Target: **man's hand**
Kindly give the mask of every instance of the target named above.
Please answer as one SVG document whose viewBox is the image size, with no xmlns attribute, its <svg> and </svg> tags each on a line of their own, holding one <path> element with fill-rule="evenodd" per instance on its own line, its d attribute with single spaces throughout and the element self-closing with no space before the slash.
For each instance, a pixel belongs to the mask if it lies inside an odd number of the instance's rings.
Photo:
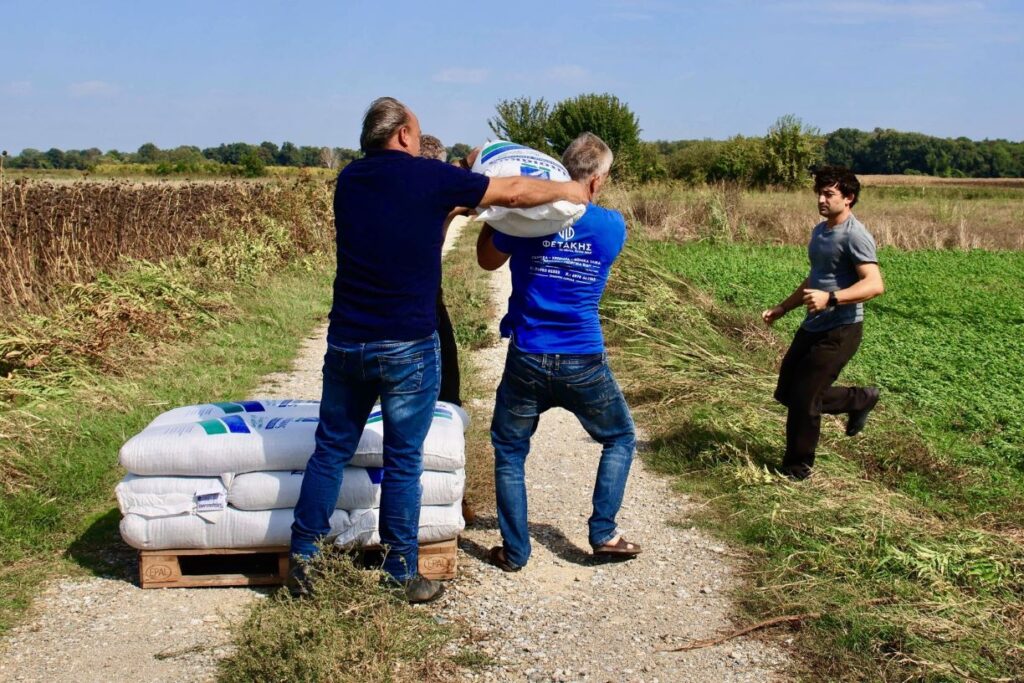
<svg viewBox="0 0 1024 683">
<path fill-rule="evenodd" d="M 787 311 L 783 306 L 776 306 L 772 308 L 764 310 L 761 315 L 765 324 L 770 326 L 777 320 L 785 315 Z"/>
<path fill-rule="evenodd" d="M 803 302 L 807 309 L 811 313 L 816 313 L 825 310 L 828 305 L 829 293 L 825 291 L 814 289 L 803 289 Z"/>
</svg>

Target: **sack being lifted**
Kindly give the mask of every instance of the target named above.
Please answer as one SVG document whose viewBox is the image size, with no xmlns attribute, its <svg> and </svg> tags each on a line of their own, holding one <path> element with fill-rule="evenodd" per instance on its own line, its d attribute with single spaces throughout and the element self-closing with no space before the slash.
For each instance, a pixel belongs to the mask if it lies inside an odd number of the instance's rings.
<svg viewBox="0 0 1024 683">
<path fill-rule="evenodd" d="M 538 237 L 554 234 L 576 222 L 586 210 L 586 206 L 562 200 L 531 208 L 489 207 L 480 211 L 476 219 L 487 223 L 500 232 L 517 237 Z M 512 177 L 520 175 L 558 181 L 570 181 L 571 177 L 563 165 L 552 157 L 525 146 L 499 140 L 488 143 L 482 148 L 473 165 L 472 170 L 490 177 Z"/>
</svg>

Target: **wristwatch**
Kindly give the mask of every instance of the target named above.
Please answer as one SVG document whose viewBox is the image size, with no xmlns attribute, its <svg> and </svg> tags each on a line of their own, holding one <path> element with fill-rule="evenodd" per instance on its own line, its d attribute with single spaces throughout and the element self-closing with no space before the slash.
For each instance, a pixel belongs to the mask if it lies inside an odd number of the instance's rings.
<svg viewBox="0 0 1024 683">
<path fill-rule="evenodd" d="M 828 295 L 827 307 L 831 309 L 838 306 L 838 301 L 835 292 L 831 291 Z"/>
</svg>

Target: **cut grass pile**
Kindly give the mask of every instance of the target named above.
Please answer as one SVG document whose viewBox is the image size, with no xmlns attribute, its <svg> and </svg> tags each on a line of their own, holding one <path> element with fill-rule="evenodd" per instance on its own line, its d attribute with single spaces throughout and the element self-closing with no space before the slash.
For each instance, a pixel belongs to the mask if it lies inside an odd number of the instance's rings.
<svg viewBox="0 0 1024 683">
<path fill-rule="evenodd" d="M 659 470 L 675 475 L 678 487 L 709 500 L 698 520 L 750 551 L 749 582 L 736 598 L 751 620 L 790 614 L 821 613 L 793 635 L 808 680 L 1013 680 L 1024 668 L 1024 551 L 1020 546 L 1021 436 L 1002 411 L 1020 405 L 1021 391 L 1000 380 L 1020 373 L 1020 309 L 1011 293 L 1021 288 L 1022 255 L 883 251 L 888 294 L 868 306 L 865 343 L 844 377 L 878 381 L 885 397 L 862 438 L 845 439 L 840 419 L 824 419 L 817 476 L 796 485 L 767 472 L 779 462 L 784 445 L 784 411 L 771 398 L 778 360 L 800 315 L 794 311 L 777 332 L 766 330 L 757 317 L 762 309 L 782 299 L 806 273 L 804 250 L 728 244 L 655 244 L 635 239 L 614 271 L 603 312 L 629 401 L 653 442 L 645 457 Z"/>
<path fill-rule="evenodd" d="M 310 569 L 317 579 L 314 595 L 301 599 L 292 599 L 283 588 L 255 606 L 247 620 L 236 630 L 236 651 L 220 664 L 219 680 L 229 683 L 275 683 L 281 681 L 316 681 L 326 683 L 362 683 L 368 681 L 440 681 L 453 679 L 456 665 L 452 658 L 440 654 L 451 637 L 451 628 L 437 624 L 428 610 L 411 608 L 400 591 L 381 587 L 381 572 L 357 568 L 348 557 L 327 550 L 314 560 Z"/>
</svg>

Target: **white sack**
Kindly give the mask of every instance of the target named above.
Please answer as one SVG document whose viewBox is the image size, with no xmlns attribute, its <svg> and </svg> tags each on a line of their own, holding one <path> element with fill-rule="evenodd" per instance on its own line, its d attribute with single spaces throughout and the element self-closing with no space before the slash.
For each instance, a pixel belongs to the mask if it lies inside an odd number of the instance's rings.
<svg viewBox="0 0 1024 683">
<path fill-rule="evenodd" d="M 128 441 L 120 450 L 120 464 L 131 473 L 141 475 L 216 476 L 228 472 L 238 473 L 281 470 L 303 470 L 314 449 L 318 417 L 274 417 L 259 413 L 227 415 L 198 422 L 149 426 Z M 470 420 L 461 408 L 440 401 L 435 408 L 433 422 L 424 443 L 424 470 L 453 471 L 465 467 L 464 432 Z M 382 467 L 383 434 L 380 410 L 378 405 L 370 415 L 351 464 L 362 467 Z"/>
<path fill-rule="evenodd" d="M 420 543 L 426 543 L 454 539 L 465 527 L 460 500 L 450 505 L 421 506 L 420 513 L 418 539 Z M 379 532 L 379 509 L 349 510 L 349 523 L 336 537 L 335 544 L 342 547 L 376 545 L 381 542 Z"/>
<path fill-rule="evenodd" d="M 136 514 L 125 515 L 121 520 L 120 529 L 122 537 L 128 545 L 141 549 L 251 548 L 275 546 L 286 546 L 290 544 L 293 509 L 258 511 L 241 511 L 228 507 L 213 523 L 196 514 L 183 514 L 167 517 L 149 518 Z M 331 517 L 330 538 L 351 526 L 348 513 L 339 509 Z"/>
<path fill-rule="evenodd" d="M 228 492 L 234 475 L 228 474 L 217 477 L 186 477 L 156 476 L 148 477 L 129 474 L 115 487 L 115 493 L 122 515 L 131 513 L 154 517 L 165 516 L 190 512 L 213 512 L 224 509 L 227 504 Z"/>
<path fill-rule="evenodd" d="M 476 220 L 484 221 L 500 232 L 517 237 L 536 237 L 554 234 L 576 222 L 586 210 L 586 205 L 562 200 L 531 208 L 509 208 L 493 206 L 480 210 Z M 498 140 L 486 144 L 481 150 L 471 170 L 489 177 L 514 177 L 520 175 L 558 181 L 570 181 L 571 177 L 563 165 L 552 157 L 527 147 L 510 142 Z"/>
<path fill-rule="evenodd" d="M 192 422 L 223 417 L 232 414 L 260 413 L 270 417 L 318 417 L 320 402 L 315 400 L 281 399 L 248 399 L 234 402 L 219 402 L 179 407 L 162 413 L 149 423 L 148 427 L 170 424 Z"/>
<path fill-rule="evenodd" d="M 469 417 L 461 407 L 444 402 L 438 402 L 435 407 L 432 424 L 423 444 L 423 466 L 425 470 L 454 472 L 465 467 L 465 440 L 464 433 L 470 422 Z M 380 405 L 373 407 L 350 465 L 360 467 L 383 467 L 383 425 Z"/>
<path fill-rule="evenodd" d="M 218 548 L 252 548 L 290 545 L 294 509 L 284 509 L 261 511 L 243 511 L 228 507 L 213 523 L 196 514 L 183 514 L 167 517 L 149 518 L 136 514 L 128 514 L 121 519 L 120 529 L 122 537 L 129 546 L 144 550 Z M 343 533 L 348 540 L 344 545 L 379 543 L 376 510 L 362 510 L 349 513 L 338 509 L 331 517 L 331 530 L 327 539 L 340 538 Z M 460 503 L 450 506 L 426 506 L 422 508 L 418 540 L 423 543 L 455 538 L 464 526 Z"/>
<path fill-rule="evenodd" d="M 238 475 L 234 480 L 228 493 L 228 503 L 241 510 L 261 510 L 294 507 L 298 500 L 304 472 L 300 471 L 286 472 L 255 472 Z M 379 468 L 346 467 L 344 473 L 337 508 L 347 510 L 380 507 L 380 484 L 383 470 Z M 424 471 L 421 478 L 422 492 L 421 505 L 438 505 L 449 504 L 462 499 L 465 482 L 465 471 L 461 469 L 455 472 Z"/>
</svg>

